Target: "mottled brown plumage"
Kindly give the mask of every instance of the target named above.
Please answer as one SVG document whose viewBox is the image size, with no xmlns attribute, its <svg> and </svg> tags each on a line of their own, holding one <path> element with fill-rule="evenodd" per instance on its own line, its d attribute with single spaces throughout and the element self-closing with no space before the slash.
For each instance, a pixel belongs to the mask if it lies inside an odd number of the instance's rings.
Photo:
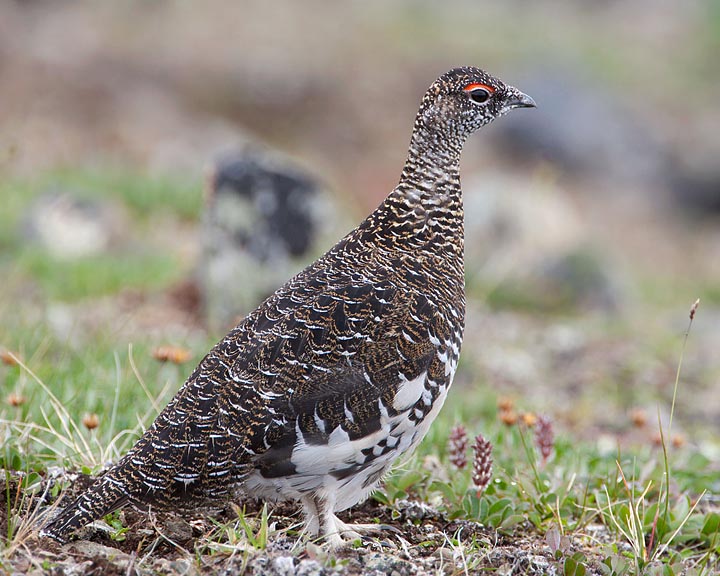
<svg viewBox="0 0 720 576">
<path fill-rule="evenodd" d="M 426 92 L 416 119 L 407 160 L 397 187 L 364 222 L 314 263 L 275 292 L 210 351 L 170 403 L 128 454 L 43 529 L 43 533 L 62 542 L 71 531 L 126 504 L 169 508 L 239 493 L 279 500 L 294 499 L 302 502 L 308 532 L 338 546 L 352 529 L 334 516 L 368 495 L 395 459 L 418 445 L 442 405 L 457 366 L 464 325 L 463 213 L 459 174 L 460 151 L 468 135 L 513 108 L 535 106 L 529 97 L 476 68 L 457 68 L 440 77 Z"/>
</svg>

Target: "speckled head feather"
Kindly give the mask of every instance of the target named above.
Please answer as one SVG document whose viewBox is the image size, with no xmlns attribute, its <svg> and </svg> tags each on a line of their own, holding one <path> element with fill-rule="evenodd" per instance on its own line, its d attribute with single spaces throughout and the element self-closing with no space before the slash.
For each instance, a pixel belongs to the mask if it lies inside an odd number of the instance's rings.
<svg viewBox="0 0 720 576">
<path fill-rule="evenodd" d="M 371 215 L 324 255 L 277 290 L 211 350 L 136 445 L 74 502 L 49 521 L 41 533 L 62 542 L 72 531 L 123 506 L 176 509 L 238 494 L 275 500 L 297 500 L 303 505 L 307 533 L 324 537 L 332 547 L 378 526 L 348 526 L 334 515 L 367 497 L 396 459 L 416 448 L 441 408 L 457 369 L 464 328 L 465 309 L 462 198 L 459 173 L 460 148 L 469 134 L 513 108 L 535 105 L 529 97 L 476 68 L 459 68 L 442 75 L 426 92 L 418 112 L 401 181 Z"/>
<path fill-rule="evenodd" d="M 462 145 L 467 137 L 480 128 L 517 107 L 535 107 L 535 102 L 527 95 L 478 68 L 472 67 L 460 67 L 449 71 L 438 78 L 430 87 L 423 98 L 416 122 L 416 132 L 438 134 L 450 145 Z"/>
</svg>

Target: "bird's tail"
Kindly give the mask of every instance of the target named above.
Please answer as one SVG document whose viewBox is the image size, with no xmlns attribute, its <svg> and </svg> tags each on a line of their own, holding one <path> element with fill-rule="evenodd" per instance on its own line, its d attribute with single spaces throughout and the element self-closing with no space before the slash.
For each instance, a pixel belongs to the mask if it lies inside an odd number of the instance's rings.
<svg viewBox="0 0 720 576">
<path fill-rule="evenodd" d="M 104 476 L 96 480 L 94 484 L 71 504 L 64 509 L 43 526 L 40 531 L 41 536 L 52 538 L 61 543 L 65 543 L 71 532 L 120 508 L 128 502 L 128 494 L 126 488 L 114 478 L 111 470 Z"/>
</svg>

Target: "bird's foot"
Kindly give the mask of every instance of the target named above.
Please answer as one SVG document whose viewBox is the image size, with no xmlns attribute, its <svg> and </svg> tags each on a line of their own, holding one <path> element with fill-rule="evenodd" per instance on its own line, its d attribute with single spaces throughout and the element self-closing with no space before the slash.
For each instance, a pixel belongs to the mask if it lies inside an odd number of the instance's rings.
<svg viewBox="0 0 720 576">
<path fill-rule="evenodd" d="M 333 515 L 332 520 L 325 523 L 326 530 L 324 534 L 324 539 L 329 548 L 334 549 L 349 545 L 353 542 L 360 540 L 365 536 L 376 534 L 385 531 L 392 531 L 399 532 L 396 528 L 387 525 L 371 523 L 345 523 Z"/>
<path fill-rule="evenodd" d="M 347 546 L 365 536 L 385 531 L 400 532 L 395 528 L 384 524 L 366 523 L 351 524 L 341 521 L 333 512 L 334 500 L 315 496 L 307 496 L 302 499 L 305 515 L 306 534 L 310 536 L 320 536 L 328 549 L 335 549 Z"/>
</svg>

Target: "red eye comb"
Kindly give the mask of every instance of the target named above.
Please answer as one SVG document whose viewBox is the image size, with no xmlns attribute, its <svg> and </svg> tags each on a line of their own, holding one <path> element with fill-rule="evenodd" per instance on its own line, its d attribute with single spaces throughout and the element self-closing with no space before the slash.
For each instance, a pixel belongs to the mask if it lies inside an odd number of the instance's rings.
<svg viewBox="0 0 720 576">
<path fill-rule="evenodd" d="M 491 93 L 494 93 L 495 89 L 485 84 L 479 83 L 471 83 L 464 87 L 464 91 L 471 91 L 478 88 L 486 90 Z"/>
</svg>

